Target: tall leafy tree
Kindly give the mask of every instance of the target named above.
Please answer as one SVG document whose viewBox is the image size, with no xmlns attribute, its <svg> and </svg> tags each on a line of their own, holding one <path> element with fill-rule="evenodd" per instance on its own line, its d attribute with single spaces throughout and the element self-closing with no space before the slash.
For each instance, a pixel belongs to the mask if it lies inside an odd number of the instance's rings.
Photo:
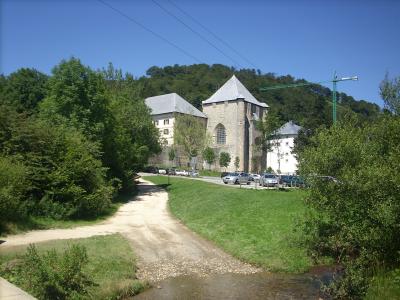
<svg viewBox="0 0 400 300">
<path fill-rule="evenodd" d="M 1 82 L 2 89 L 0 89 L 0 103 L 5 103 L 11 105 L 19 112 L 32 113 L 36 111 L 39 103 L 43 100 L 46 95 L 46 84 L 48 77 L 44 74 L 34 69 L 23 68 L 11 74 L 6 78 L 2 76 Z"/>
<path fill-rule="evenodd" d="M 400 76 L 392 79 L 390 79 L 388 74 L 386 74 L 384 80 L 381 82 L 380 87 L 380 93 L 383 100 L 384 100 L 385 106 L 389 111 L 397 115 L 400 115 Z"/>
<path fill-rule="evenodd" d="M 18 114 L 10 108 L 8 112 L 11 118 L 2 113 L 0 117 L 0 136 L 2 136 L 0 143 L 0 151 L 13 162 L 23 164 L 26 171 L 27 182 L 24 192 L 24 199 L 20 203 L 30 214 L 43 215 L 55 218 L 62 218 L 96 216 L 103 212 L 109 207 L 112 194 L 112 189 L 105 180 L 105 170 L 100 159 L 101 153 L 98 144 L 90 141 L 79 131 L 74 128 L 63 125 L 56 125 L 50 126 L 47 121 L 32 117 L 27 118 L 25 113 Z"/>
<path fill-rule="evenodd" d="M 206 161 L 209 166 L 210 169 L 211 167 L 211 165 L 215 162 L 216 156 L 215 152 L 214 151 L 211 147 L 206 147 L 203 152 L 202 155 L 203 159 Z"/>
<path fill-rule="evenodd" d="M 206 128 L 204 122 L 195 116 L 183 114 L 180 114 L 176 116 L 174 127 L 174 143 L 182 148 L 189 160 L 194 157 L 197 157 L 203 150 L 206 146 L 208 141 L 206 132 Z"/>
<path fill-rule="evenodd" d="M 221 152 L 219 158 L 219 163 L 220 167 L 224 167 L 227 168 L 231 160 L 231 157 L 229 153 L 225 152 Z"/>
<path fill-rule="evenodd" d="M 110 167 L 110 176 L 120 178 L 125 186 L 129 186 L 132 182 L 132 176 L 135 171 L 137 172 L 142 166 L 146 164 L 150 155 L 160 151 L 160 146 L 158 140 L 159 133 L 153 124 L 151 119 L 149 110 L 142 99 L 134 98 L 135 96 L 122 93 L 111 95 L 111 103 L 110 108 L 112 115 L 112 123 L 105 134 L 103 159 L 106 166 Z"/>
<path fill-rule="evenodd" d="M 67 124 L 81 131 L 90 139 L 96 141 L 101 141 L 106 127 L 110 118 L 109 105 L 109 100 L 106 96 L 106 89 L 104 80 L 102 75 L 95 72 L 81 63 L 79 59 L 72 58 L 68 60 L 64 60 L 52 70 L 52 76 L 48 82 L 49 91 L 47 97 L 41 102 L 41 113 L 44 119 L 50 120 L 54 123 L 59 124 Z"/>
</svg>

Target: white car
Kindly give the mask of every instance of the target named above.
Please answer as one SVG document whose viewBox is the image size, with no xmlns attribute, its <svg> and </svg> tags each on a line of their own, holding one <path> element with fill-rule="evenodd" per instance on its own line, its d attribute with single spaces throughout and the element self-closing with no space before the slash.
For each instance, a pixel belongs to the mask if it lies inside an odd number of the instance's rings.
<svg viewBox="0 0 400 300">
<path fill-rule="evenodd" d="M 249 174 L 250 179 L 251 181 L 255 181 L 259 182 L 261 178 L 261 175 L 257 174 Z"/>
<path fill-rule="evenodd" d="M 229 174 L 222 178 L 223 182 L 226 184 L 230 183 L 231 184 L 245 184 L 249 185 L 250 183 L 248 174 L 243 172 L 237 173 L 239 172 L 233 172 L 231 173 L 227 173 Z"/>
<path fill-rule="evenodd" d="M 164 169 L 159 169 L 158 172 L 160 174 L 167 174 L 167 171 Z"/>
<path fill-rule="evenodd" d="M 193 177 L 199 177 L 199 172 L 197 171 L 192 171 L 191 173 L 190 171 L 190 176 Z"/>
<path fill-rule="evenodd" d="M 176 175 L 183 176 L 189 176 L 190 173 L 188 171 L 184 170 L 176 170 Z"/>
<path fill-rule="evenodd" d="M 271 187 L 277 186 L 279 182 L 278 177 L 277 178 L 274 174 L 270 174 L 266 173 L 262 175 L 260 181 L 260 185 L 264 186 Z"/>
</svg>

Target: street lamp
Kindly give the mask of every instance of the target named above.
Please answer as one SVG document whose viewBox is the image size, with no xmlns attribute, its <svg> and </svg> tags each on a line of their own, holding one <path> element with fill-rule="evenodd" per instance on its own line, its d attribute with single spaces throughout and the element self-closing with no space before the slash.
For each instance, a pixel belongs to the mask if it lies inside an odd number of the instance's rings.
<svg viewBox="0 0 400 300">
<path fill-rule="evenodd" d="M 333 105 L 332 110 L 333 124 L 335 124 L 337 120 L 337 114 L 336 109 L 337 101 L 336 96 L 337 82 L 341 81 L 345 81 L 350 80 L 356 81 L 358 80 L 358 76 L 346 77 L 338 78 L 335 70 L 333 80 L 332 79 L 333 84 L 332 104 Z"/>
</svg>

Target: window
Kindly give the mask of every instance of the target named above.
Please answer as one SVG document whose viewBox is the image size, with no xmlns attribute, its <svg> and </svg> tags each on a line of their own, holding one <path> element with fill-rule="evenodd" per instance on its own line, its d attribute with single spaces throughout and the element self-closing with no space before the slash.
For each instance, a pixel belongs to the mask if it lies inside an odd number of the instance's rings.
<svg viewBox="0 0 400 300">
<path fill-rule="evenodd" d="M 155 122 L 156 127 L 157 126 L 159 125 L 159 121 L 157 119 Z"/>
<path fill-rule="evenodd" d="M 163 133 L 165 134 L 163 135 L 168 135 L 169 134 L 169 130 L 168 129 L 164 129 Z"/>
<path fill-rule="evenodd" d="M 285 144 L 286 144 L 287 147 L 289 144 L 289 142 L 287 140 Z"/>
<path fill-rule="evenodd" d="M 222 124 L 218 124 L 216 128 L 216 143 L 222 145 L 222 144 L 226 144 L 226 133 L 225 128 Z"/>
<path fill-rule="evenodd" d="M 165 119 L 164 121 L 164 125 L 169 125 L 169 119 Z"/>
</svg>

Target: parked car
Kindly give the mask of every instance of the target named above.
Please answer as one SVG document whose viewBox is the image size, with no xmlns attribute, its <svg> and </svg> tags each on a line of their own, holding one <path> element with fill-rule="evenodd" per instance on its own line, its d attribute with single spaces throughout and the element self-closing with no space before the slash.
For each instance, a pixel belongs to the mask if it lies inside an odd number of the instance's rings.
<svg viewBox="0 0 400 300">
<path fill-rule="evenodd" d="M 264 186 L 271 187 L 277 186 L 279 182 L 279 178 L 276 175 L 272 174 L 264 173 L 261 177 L 260 181 L 260 185 Z"/>
<path fill-rule="evenodd" d="M 306 185 L 306 184 L 303 178 L 299 176 L 293 176 L 293 181 L 292 186 L 301 187 L 305 187 Z"/>
<path fill-rule="evenodd" d="M 189 176 L 189 172 L 185 170 L 176 170 L 176 175 L 183 176 Z"/>
<path fill-rule="evenodd" d="M 249 180 L 251 181 L 255 181 L 259 182 L 261 177 L 261 175 L 257 174 L 249 174 Z"/>
<path fill-rule="evenodd" d="M 239 172 L 232 172 L 234 173 L 229 173 L 224 177 L 222 179 L 225 184 L 231 183 L 232 184 L 250 184 L 249 177 L 250 176 L 246 173 L 242 172 L 238 173 Z"/>
<path fill-rule="evenodd" d="M 221 178 L 222 178 L 228 175 L 230 173 L 228 172 L 221 172 Z"/>
<path fill-rule="evenodd" d="M 160 174 L 167 174 L 167 170 L 165 169 L 159 169 L 158 172 Z"/>
<path fill-rule="evenodd" d="M 158 174 L 158 168 L 153 166 L 148 166 L 144 168 L 144 171 L 148 173 Z"/>
<path fill-rule="evenodd" d="M 176 175 L 176 169 L 175 168 L 171 168 L 167 170 L 167 174 L 172 175 Z"/>
<path fill-rule="evenodd" d="M 199 177 L 199 172 L 196 170 L 194 170 L 190 172 L 190 176 L 193 177 Z"/>
<path fill-rule="evenodd" d="M 293 186 L 294 182 L 295 184 L 295 179 L 293 177 L 295 176 L 289 175 L 282 175 L 281 174 L 279 183 L 285 186 Z"/>
</svg>

